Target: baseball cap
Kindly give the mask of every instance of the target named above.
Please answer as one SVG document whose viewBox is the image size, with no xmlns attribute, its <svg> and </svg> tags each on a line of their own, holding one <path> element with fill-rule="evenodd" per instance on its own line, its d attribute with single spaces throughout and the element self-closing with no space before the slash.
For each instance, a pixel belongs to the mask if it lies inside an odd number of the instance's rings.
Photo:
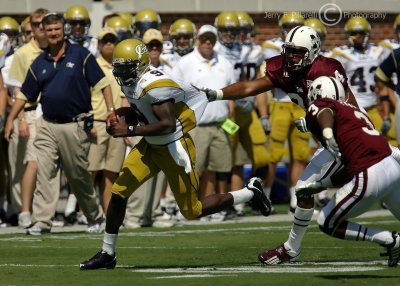
<svg viewBox="0 0 400 286">
<path fill-rule="evenodd" d="M 217 30 L 214 26 L 207 24 L 202 26 L 201 26 L 198 32 L 197 36 L 199 37 L 207 33 L 211 33 L 215 35 L 216 38 L 217 36 Z"/>
<path fill-rule="evenodd" d="M 98 35 L 98 40 L 102 40 L 106 35 L 112 35 L 118 38 L 118 35 L 116 31 L 115 30 L 115 29 L 109 27 L 105 27 L 101 29 Z"/>
<path fill-rule="evenodd" d="M 143 42 L 147 45 L 148 44 L 152 41 L 157 41 L 161 43 L 163 43 L 163 37 L 160 31 L 156 29 L 150 28 L 143 34 L 143 39 L 142 37 Z"/>
</svg>

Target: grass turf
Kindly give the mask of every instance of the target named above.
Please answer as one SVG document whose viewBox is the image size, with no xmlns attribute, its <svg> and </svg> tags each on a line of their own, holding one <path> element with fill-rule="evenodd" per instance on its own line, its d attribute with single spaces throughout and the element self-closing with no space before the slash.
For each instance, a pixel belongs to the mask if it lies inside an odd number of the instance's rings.
<svg viewBox="0 0 400 286">
<path fill-rule="evenodd" d="M 387 268 L 385 259 L 378 256 L 384 249 L 374 243 L 345 241 L 331 238 L 319 231 L 314 220 L 309 228 L 303 243 L 301 262 L 289 265 L 263 266 L 257 261 L 257 253 L 267 248 L 272 248 L 286 240 L 291 226 L 291 222 L 279 222 L 239 223 L 181 226 L 163 230 L 151 228 L 145 228 L 133 231 L 122 230 L 118 239 L 117 256 L 118 261 L 117 268 L 113 270 L 80 271 L 78 267 L 79 262 L 91 257 L 100 249 L 103 235 L 93 235 L 82 233 L 64 233 L 44 235 L 39 237 L 16 234 L 0 234 L 0 285 L 154 285 L 230 285 L 336 285 L 400 285 L 400 268 Z M 399 228 L 398 221 L 390 217 L 362 219 L 370 227 L 382 227 L 390 230 Z"/>
</svg>

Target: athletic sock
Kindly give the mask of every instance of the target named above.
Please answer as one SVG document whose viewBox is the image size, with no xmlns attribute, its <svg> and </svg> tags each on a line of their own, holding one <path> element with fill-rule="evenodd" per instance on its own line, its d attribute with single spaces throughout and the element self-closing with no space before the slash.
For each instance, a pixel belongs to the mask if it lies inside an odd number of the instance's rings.
<svg viewBox="0 0 400 286">
<path fill-rule="evenodd" d="M 241 189 L 236 191 L 231 191 L 230 193 L 233 197 L 233 205 L 235 205 L 248 202 L 249 201 L 253 198 L 254 194 L 252 191 L 246 188 Z"/>
<path fill-rule="evenodd" d="M 301 245 L 302 241 L 307 229 L 314 212 L 313 208 L 308 209 L 304 209 L 296 206 L 292 228 L 290 232 L 288 240 L 284 244 L 285 248 L 291 256 L 297 256 L 300 252 Z"/>
<path fill-rule="evenodd" d="M 297 206 L 297 199 L 295 189 L 295 187 L 290 187 L 289 191 L 290 195 L 290 207 L 292 208 L 296 208 Z"/>
<path fill-rule="evenodd" d="M 103 243 L 102 250 L 109 254 L 110 255 L 114 255 L 115 253 L 116 244 L 118 236 L 118 234 L 110 234 L 106 232 L 105 231 L 103 239 Z"/>
</svg>

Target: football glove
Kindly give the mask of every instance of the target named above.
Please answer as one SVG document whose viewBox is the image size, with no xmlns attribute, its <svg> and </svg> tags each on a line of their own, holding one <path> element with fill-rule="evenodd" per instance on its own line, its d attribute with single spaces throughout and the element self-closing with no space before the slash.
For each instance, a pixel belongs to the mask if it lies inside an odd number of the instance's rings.
<svg viewBox="0 0 400 286">
<path fill-rule="evenodd" d="M 269 119 L 268 116 L 262 116 L 264 117 L 260 117 L 259 119 L 261 123 L 266 134 L 269 135 L 271 131 L 271 129 L 272 127 Z"/>
<path fill-rule="evenodd" d="M 383 120 L 381 128 L 381 133 L 384 135 L 386 135 L 389 130 L 391 126 L 391 121 L 389 117 L 385 117 Z"/>
<path fill-rule="evenodd" d="M 199 89 L 202 91 L 206 94 L 207 97 L 209 102 L 211 102 L 217 100 L 221 100 L 223 96 L 222 90 L 215 90 L 203 87 L 203 88 Z"/>
<path fill-rule="evenodd" d="M 301 117 L 294 121 L 296 122 L 294 123 L 296 127 L 300 132 L 305 133 L 309 131 L 307 127 L 305 118 L 303 117 Z"/>
<path fill-rule="evenodd" d="M 324 128 L 322 134 L 323 132 L 323 141 L 324 139 L 326 149 L 334 156 L 336 160 L 339 160 L 341 157 L 341 153 L 338 145 L 333 135 L 333 130 L 330 128 Z"/>
</svg>

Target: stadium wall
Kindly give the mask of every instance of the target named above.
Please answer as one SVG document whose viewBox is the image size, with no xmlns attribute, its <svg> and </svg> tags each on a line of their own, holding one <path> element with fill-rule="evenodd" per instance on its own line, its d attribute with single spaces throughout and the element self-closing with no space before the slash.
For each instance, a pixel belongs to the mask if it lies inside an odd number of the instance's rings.
<svg viewBox="0 0 400 286">
<path fill-rule="evenodd" d="M 10 15 L 20 21 L 34 9 L 43 7 L 56 12 L 64 12 L 70 5 L 79 4 L 85 6 L 89 11 L 92 19 L 91 34 L 96 35 L 99 30 L 103 16 L 114 12 L 125 11 L 134 13 L 142 9 L 154 9 L 159 13 L 162 19 L 162 33 L 167 36 L 169 25 L 176 19 L 184 17 L 191 19 L 199 27 L 203 24 L 212 24 L 217 14 L 222 11 L 232 10 L 249 12 L 256 24 L 256 41 L 260 43 L 264 40 L 281 35 L 277 24 L 279 17 L 286 11 L 297 11 L 305 17 L 318 17 L 327 24 L 328 33 L 324 48 L 329 49 L 347 42 L 343 28 L 345 23 L 351 16 L 358 15 L 365 16 L 372 25 L 371 41 L 376 43 L 385 38 L 395 38 L 393 23 L 396 16 L 400 11 L 400 0 L 366 0 L 362 1 L 356 0 L 339 0 L 335 1 L 309 0 L 274 1 L 268 0 L 232 0 L 226 1 L 206 0 L 121 0 L 96 2 L 89 0 L 8 0 L 0 0 L 0 4 L 2 8 L 1 16 Z"/>
</svg>

